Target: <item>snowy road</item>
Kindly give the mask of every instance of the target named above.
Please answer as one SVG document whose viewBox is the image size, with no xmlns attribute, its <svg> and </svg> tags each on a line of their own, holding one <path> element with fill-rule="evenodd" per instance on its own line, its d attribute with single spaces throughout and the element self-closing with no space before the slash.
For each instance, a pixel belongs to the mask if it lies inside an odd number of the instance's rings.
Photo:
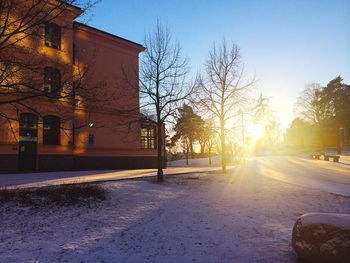
<svg viewBox="0 0 350 263">
<path fill-rule="evenodd" d="M 249 169 L 254 171 L 258 174 L 265 176 L 288 183 L 290 183 L 309 188 L 323 190 L 332 193 L 350 196 L 350 164 L 343 162 L 341 157 L 340 163 L 329 162 L 321 160 L 312 160 L 304 158 L 292 157 L 285 157 L 269 156 L 267 157 L 261 157 L 251 158 L 248 163 Z"/>
</svg>

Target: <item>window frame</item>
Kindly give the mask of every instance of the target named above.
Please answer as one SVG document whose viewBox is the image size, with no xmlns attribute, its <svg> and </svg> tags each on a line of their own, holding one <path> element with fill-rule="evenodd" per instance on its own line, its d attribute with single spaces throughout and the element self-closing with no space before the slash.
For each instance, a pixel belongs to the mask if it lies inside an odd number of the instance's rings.
<svg viewBox="0 0 350 263">
<path fill-rule="evenodd" d="M 95 143 L 95 137 L 93 133 L 89 133 L 88 136 L 88 144 L 89 146 L 93 146 Z"/>
<path fill-rule="evenodd" d="M 155 126 L 147 125 L 149 126 L 142 125 L 144 126 L 141 126 L 140 134 L 141 144 L 141 148 L 144 149 L 153 150 L 157 149 L 157 133 L 156 128 Z M 143 132 L 146 128 L 146 133 L 144 136 Z"/>
<path fill-rule="evenodd" d="M 38 116 L 35 114 L 28 112 L 23 112 L 25 113 L 20 113 L 19 124 L 19 133 L 20 137 L 28 137 L 26 136 L 33 137 L 37 137 L 38 129 Z"/>
<path fill-rule="evenodd" d="M 56 97 L 60 95 L 61 89 L 61 75 L 60 71 L 56 68 L 52 67 L 45 67 L 44 70 L 44 92 L 48 94 L 49 95 L 56 96 Z M 56 89 L 55 87 L 56 85 Z"/>
<path fill-rule="evenodd" d="M 60 145 L 60 137 L 61 133 L 60 130 L 61 120 L 58 116 L 52 115 L 47 115 L 43 117 L 43 144 L 46 145 Z M 51 127 L 49 126 L 52 125 Z"/>
<path fill-rule="evenodd" d="M 45 23 L 45 33 L 44 40 L 45 46 L 53 48 L 59 50 L 61 49 L 61 27 L 55 23 L 50 22 L 46 22 L 48 23 Z"/>
</svg>

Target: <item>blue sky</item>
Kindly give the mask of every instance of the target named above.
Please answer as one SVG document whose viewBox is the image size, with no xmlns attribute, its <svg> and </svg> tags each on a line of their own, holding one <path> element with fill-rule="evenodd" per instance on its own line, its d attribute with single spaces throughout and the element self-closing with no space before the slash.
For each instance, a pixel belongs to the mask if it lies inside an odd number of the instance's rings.
<svg viewBox="0 0 350 263">
<path fill-rule="evenodd" d="M 293 117 L 293 106 L 297 97 L 306 83 L 318 82 L 325 86 L 328 81 L 339 75 L 343 77 L 345 82 L 350 83 L 350 0 L 230 0 L 129 0 L 125 1 L 103 0 L 89 12 L 93 17 L 87 24 L 142 44 L 146 32 L 153 29 L 157 19 L 168 26 L 174 38 L 182 44 L 184 54 L 189 58 L 193 74 L 200 70 L 214 41 L 220 42 L 224 36 L 227 41 L 232 41 L 240 47 L 248 75 L 256 75 L 259 80 L 255 93 L 262 93 L 266 96 L 272 96 L 272 106 L 284 127 L 288 126 Z"/>
</svg>

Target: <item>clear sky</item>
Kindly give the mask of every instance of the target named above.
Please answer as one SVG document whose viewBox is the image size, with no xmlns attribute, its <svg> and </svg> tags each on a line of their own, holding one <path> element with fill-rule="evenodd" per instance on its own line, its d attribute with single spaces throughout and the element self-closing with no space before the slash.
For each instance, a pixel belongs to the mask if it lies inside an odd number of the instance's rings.
<svg viewBox="0 0 350 263">
<path fill-rule="evenodd" d="M 214 0 L 102 0 L 97 6 L 90 11 L 91 19 L 87 24 L 142 44 L 146 32 L 153 29 L 157 19 L 168 26 L 174 37 L 182 44 L 184 54 L 189 58 L 193 74 L 200 70 L 214 41 L 221 41 L 224 36 L 227 41 L 232 41 L 239 45 L 244 62 L 247 69 L 247 74 L 256 75 L 259 80 L 255 93 L 261 92 L 266 96 L 272 96 L 272 105 L 284 127 L 288 126 L 293 117 L 293 106 L 297 97 L 306 83 L 317 82 L 323 85 L 340 74 L 346 83 L 350 83 L 350 0 Z"/>
</svg>

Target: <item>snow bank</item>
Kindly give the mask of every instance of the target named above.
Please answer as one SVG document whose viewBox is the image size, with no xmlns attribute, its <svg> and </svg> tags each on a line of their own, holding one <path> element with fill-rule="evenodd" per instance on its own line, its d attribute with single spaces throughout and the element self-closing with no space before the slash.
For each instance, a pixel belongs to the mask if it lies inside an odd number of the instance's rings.
<svg viewBox="0 0 350 263">
<path fill-rule="evenodd" d="M 322 224 L 331 225 L 340 228 L 349 229 L 350 231 L 350 214 L 346 214 L 326 213 L 307 213 L 300 217 L 301 223 L 305 226 L 315 224 Z"/>
<path fill-rule="evenodd" d="M 311 213 L 301 216 L 295 223 L 292 236 L 292 245 L 299 258 L 306 262 L 325 263 L 333 262 L 336 263 L 345 263 L 350 262 L 350 215 L 346 214 L 326 213 Z"/>
</svg>

